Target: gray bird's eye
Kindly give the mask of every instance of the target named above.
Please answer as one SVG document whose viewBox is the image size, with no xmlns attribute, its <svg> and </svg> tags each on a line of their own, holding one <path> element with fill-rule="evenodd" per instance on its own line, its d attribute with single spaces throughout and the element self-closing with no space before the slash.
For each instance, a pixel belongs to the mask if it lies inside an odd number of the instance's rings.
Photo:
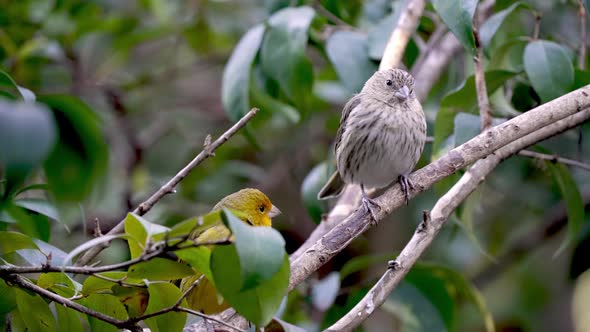
<svg viewBox="0 0 590 332">
<path fill-rule="evenodd" d="M 393 84 L 392 80 L 389 80 L 389 78 L 386 82 L 387 85 L 390 86 Z"/>
</svg>

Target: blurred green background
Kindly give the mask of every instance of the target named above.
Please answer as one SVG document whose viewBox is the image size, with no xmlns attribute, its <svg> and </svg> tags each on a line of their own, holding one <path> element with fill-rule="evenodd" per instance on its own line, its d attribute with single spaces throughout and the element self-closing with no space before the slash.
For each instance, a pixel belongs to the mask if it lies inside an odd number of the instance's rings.
<svg viewBox="0 0 590 332">
<path fill-rule="evenodd" d="M 286 240 L 288 252 L 292 252 L 305 240 L 332 202 L 316 202 L 315 194 L 333 168 L 332 145 L 343 105 L 376 69 L 403 1 L 269 0 L 140 0 L 134 1 L 0 0 L 0 63 L 1 111 L 14 107 L 11 100 L 37 98 L 29 119 L 0 118 L 0 160 L 30 156 L 13 168 L 4 164 L 4 203 L 22 207 L 22 221 L 0 213 L 0 230 L 18 230 L 68 251 L 91 238 L 97 220 L 104 233 L 177 172 L 201 150 L 207 134 L 217 137 L 251 107 L 262 108 L 254 120 L 183 181 L 175 194 L 168 195 L 146 215 L 147 220 L 170 226 L 185 218 L 208 212 L 221 197 L 245 187 L 261 188 L 284 213 L 273 221 Z M 577 278 L 590 267 L 590 220 L 584 213 L 590 201 L 590 173 L 586 170 L 515 156 L 501 164 L 455 214 L 418 265 L 384 305 L 362 327 L 366 331 L 477 331 L 484 329 L 482 315 L 491 314 L 498 331 L 565 331 L 574 329 L 573 298 Z M 514 5 L 512 1 L 497 1 L 493 7 L 498 26 L 487 27 L 486 64 L 490 94 L 495 118 L 507 119 L 590 82 L 586 57 L 579 61 L 580 29 L 579 2 L 533 0 Z M 422 210 L 430 209 L 455 177 L 424 193 L 358 239 L 291 294 L 281 317 L 312 332 L 328 326 L 353 306 L 386 268 L 386 261 L 402 249 L 421 219 Z M 473 84 L 460 88 L 473 71 L 471 54 L 462 48 L 446 67 L 423 102 L 434 144 L 427 147 L 418 168 L 477 134 L 479 128 Z M 541 144 L 538 150 L 590 163 L 590 129 L 586 124 Z M 444 24 L 430 2 L 404 55 L 404 66 L 410 69 L 423 54 L 423 46 Z M 116 243 L 100 255 L 103 264 L 128 258 L 126 246 Z M 31 188 L 15 195 L 17 188 L 48 182 L 49 188 Z M 63 110 L 54 113 L 55 121 L 42 119 L 48 107 Z M 590 295 L 587 290 L 581 301 L 590 313 Z M 438 132 L 434 121 L 447 124 L 447 129 Z M 477 305 L 480 294 L 486 308 Z"/>
</svg>

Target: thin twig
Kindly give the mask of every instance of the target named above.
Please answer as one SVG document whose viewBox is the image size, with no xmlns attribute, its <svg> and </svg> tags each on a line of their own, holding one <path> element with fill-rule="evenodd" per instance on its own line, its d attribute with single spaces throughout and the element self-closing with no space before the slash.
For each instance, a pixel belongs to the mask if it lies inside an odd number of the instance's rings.
<svg viewBox="0 0 590 332">
<path fill-rule="evenodd" d="M 423 221 L 418 227 L 414 234 L 395 261 L 389 262 L 389 267 L 380 279 L 354 308 L 326 331 L 336 331 L 351 330 L 358 326 L 382 304 L 410 270 L 422 254 L 430 245 L 450 216 L 456 209 L 503 160 L 523 149 L 539 141 L 546 139 L 573 127 L 577 126 L 590 119 L 590 108 L 582 111 L 546 126 L 506 145 L 486 157 L 477 161 L 461 178 L 453 187 L 438 200 L 430 213 L 426 213 Z M 493 327 L 493 322 L 489 320 L 484 323 L 489 327 Z"/>
<path fill-rule="evenodd" d="M 95 277 L 97 277 L 96 278 L 111 282 L 120 285 L 120 286 L 133 287 L 147 288 L 148 287 L 144 284 L 136 284 L 130 283 L 123 281 L 127 278 L 116 279 L 108 277 L 105 276 L 99 273 L 95 273 L 91 275 Z"/>
<path fill-rule="evenodd" d="M 532 151 L 528 150 L 522 150 L 517 154 L 524 157 L 528 157 L 536 159 L 545 160 L 553 162 L 558 162 L 567 165 L 578 167 L 588 171 L 590 171 L 590 165 L 579 161 L 562 157 L 555 155 L 546 154 Z"/>
<path fill-rule="evenodd" d="M 253 108 L 229 129 L 213 142 L 205 148 L 188 164 L 164 185 L 145 201 L 133 210 L 133 213 L 141 216 L 148 212 L 158 201 L 168 194 L 174 192 L 176 186 L 196 167 L 209 157 L 216 149 L 222 145 L 231 137 L 235 134 L 251 120 L 258 112 L 258 108 Z M 104 249 L 110 245 L 108 243 L 102 243 L 91 249 L 78 259 L 76 265 L 81 266 L 86 265 Z M 124 229 L 124 220 L 122 220 L 106 234 L 111 235 L 122 233 Z"/>
<path fill-rule="evenodd" d="M 174 310 L 177 311 L 181 311 L 201 317 L 206 320 L 212 321 L 232 329 L 236 331 L 243 332 L 247 331 L 248 330 L 241 329 L 226 322 L 222 320 L 216 318 L 212 316 L 201 313 L 194 310 L 183 307 L 179 307 Z"/>
<path fill-rule="evenodd" d="M 587 18 L 586 14 L 586 10 L 582 1 L 583 0 L 578 0 L 578 12 L 580 19 L 580 42 L 578 56 L 578 67 L 580 70 L 584 70 L 586 65 L 586 40 L 587 36 L 586 27 Z"/>
<path fill-rule="evenodd" d="M 418 33 L 414 33 L 412 37 L 412 39 L 418 48 L 419 52 L 423 52 L 427 50 L 427 43 Z"/>
<path fill-rule="evenodd" d="M 421 68 L 425 59 L 429 56 L 431 52 L 439 49 L 439 45 L 441 40 L 445 35 L 448 30 L 445 24 L 440 24 L 433 32 L 424 46 L 424 49 L 420 49 L 420 53 L 419 56 L 414 63 L 412 67 L 412 74 L 415 75 L 415 71 L 419 68 Z M 423 97 L 419 97 L 419 99 L 424 99 Z"/>
<path fill-rule="evenodd" d="M 474 64 L 475 79 L 476 91 L 481 123 L 480 130 L 483 131 L 492 126 L 492 122 L 491 109 L 488 96 L 484 70 L 483 68 L 484 54 L 479 35 L 479 28 L 477 14 L 473 21 L 473 33 L 476 49 L 476 53 L 473 58 Z"/>
<path fill-rule="evenodd" d="M 356 28 L 352 26 L 334 14 L 323 6 L 319 0 L 315 0 L 317 1 L 313 1 L 312 6 L 316 11 L 328 19 L 328 20 L 337 25 L 353 29 L 357 29 Z"/>
<path fill-rule="evenodd" d="M 540 25 L 542 17 L 542 13 L 538 11 L 535 11 L 534 14 L 535 21 L 534 25 L 533 36 L 532 35 L 533 40 L 537 40 L 539 38 L 540 30 Z"/>
</svg>

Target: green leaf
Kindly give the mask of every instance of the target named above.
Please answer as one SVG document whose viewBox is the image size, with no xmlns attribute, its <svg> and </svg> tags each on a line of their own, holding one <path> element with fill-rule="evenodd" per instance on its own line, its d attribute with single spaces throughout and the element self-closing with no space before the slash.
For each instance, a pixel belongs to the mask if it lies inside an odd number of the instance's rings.
<svg viewBox="0 0 590 332">
<path fill-rule="evenodd" d="M 53 204 L 48 201 L 44 199 L 32 198 L 23 198 L 25 199 L 20 199 L 13 201 L 13 204 L 46 216 L 54 220 L 59 220 L 59 213 L 57 209 Z"/>
<path fill-rule="evenodd" d="M 334 303 L 340 289 L 340 281 L 341 279 L 338 272 L 332 272 L 324 278 L 313 284 L 311 291 L 311 300 L 314 307 L 319 310 L 323 312 L 330 308 Z"/>
<path fill-rule="evenodd" d="M 479 134 L 480 133 L 481 123 L 479 115 L 472 114 L 460 112 L 455 116 L 454 123 L 454 145 L 455 147 L 463 144 Z M 506 119 L 500 118 L 492 118 L 492 126 L 496 126 L 506 121 Z"/>
<path fill-rule="evenodd" d="M 64 264 L 70 264 L 72 259 L 79 254 L 102 243 L 109 242 L 117 238 L 122 238 L 127 236 L 125 234 L 121 234 L 111 235 L 106 234 L 102 236 L 85 242 L 80 245 L 67 254 L 67 255 L 64 259 Z"/>
<path fill-rule="evenodd" d="M 81 320 L 80 313 L 77 311 L 66 306 L 55 304 L 55 308 L 57 319 L 57 331 L 84 331 Z"/>
<path fill-rule="evenodd" d="M 249 84 L 251 68 L 253 62 L 258 52 L 265 31 L 265 27 L 261 25 L 257 25 L 249 30 L 242 38 L 236 46 L 225 67 L 222 80 L 222 102 L 225 110 L 231 120 L 235 122 L 248 112 L 250 107 L 249 96 Z"/>
<path fill-rule="evenodd" d="M 518 72 L 524 70 L 523 59 L 524 50 L 529 42 L 521 38 L 511 39 L 493 49 L 493 56 L 491 56 L 488 66 L 488 70 L 497 69 L 503 69 Z"/>
<path fill-rule="evenodd" d="M 448 327 L 447 323 L 441 313 L 429 297 L 412 284 L 404 280 L 399 285 L 396 289 L 386 300 L 380 308 L 382 310 L 393 315 L 398 327 L 400 331 L 440 331 L 444 332 L 451 331 Z M 443 283 L 435 279 L 436 283 L 430 286 L 435 289 Z M 448 310 L 452 312 L 454 308 L 452 301 L 449 305 Z M 435 300 L 437 299 L 436 294 L 432 294 Z"/>
<path fill-rule="evenodd" d="M 541 40 L 530 42 L 525 49 L 523 57 L 524 66 L 525 70 L 534 89 L 541 98 L 544 103 L 565 94 L 571 90 L 574 82 L 574 70 L 572 62 L 564 48 L 560 45 L 553 42 Z"/>
<path fill-rule="evenodd" d="M 56 331 L 56 322 L 47 303 L 43 299 L 42 297 L 36 294 L 32 295 L 23 290 L 17 288 L 15 290 L 17 307 L 22 316 L 28 319 L 23 319 L 24 323 L 28 330 L 33 331 Z M 34 312 L 34 318 L 29 316 Z"/>
<path fill-rule="evenodd" d="M 11 286 L 7 285 L 3 278 L 0 282 L 0 316 L 1 316 L 13 310 L 16 306 L 16 300 L 15 287 L 11 285 Z"/>
<path fill-rule="evenodd" d="M 145 248 L 147 242 L 148 236 L 148 232 L 142 218 L 132 213 L 128 213 L 125 219 L 125 233 L 129 236 L 127 240 L 132 260 L 133 259 L 139 257 L 142 253 Z"/>
<path fill-rule="evenodd" d="M 67 255 L 64 251 L 50 244 L 38 239 L 33 239 L 33 241 L 38 248 L 39 249 L 22 249 L 17 251 L 18 255 L 22 257 L 29 265 L 41 265 L 47 263 L 47 256 L 51 256 L 51 263 L 54 265 L 64 265 L 64 260 Z"/>
<path fill-rule="evenodd" d="M 85 295 L 89 295 L 93 293 L 110 293 L 112 287 L 115 283 L 93 276 L 89 276 L 83 283 L 81 292 Z M 117 280 L 126 279 L 128 273 L 121 271 L 112 271 L 108 272 L 101 273 L 101 275 L 112 279 Z"/>
<path fill-rule="evenodd" d="M 458 88 L 445 96 L 441 102 L 439 111 L 437 113 L 435 123 L 433 150 L 435 155 L 440 151 L 448 137 L 451 136 L 454 130 L 454 119 L 457 113 L 462 112 L 475 113 L 477 105 L 477 97 L 475 87 L 474 76 L 472 75 Z M 515 76 L 514 72 L 499 70 L 493 70 L 485 73 L 487 89 L 490 95 L 497 89 L 503 85 L 505 81 Z"/>
<path fill-rule="evenodd" d="M 214 280 L 211 272 L 210 265 L 211 249 L 205 246 L 194 247 L 175 251 L 175 254 L 182 260 L 187 263 L 196 270 L 200 272 L 205 275 L 208 280 Z"/>
<path fill-rule="evenodd" d="M 490 42 L 497 31 L 508 16 L 515 11 L 515 9 L 523 7 L 524 8 L 531 8 L 529 4 L 521 1 L 517 1 L 507 8 L 496 13 L 488 18 L 481 26 L 479 31 L 481 43 L 486 48 L 489 46 Z"/>
<path fill-rule="evenodd" d="M 156 257 L 144 262 L 135 264 L 129 267 L 128 276 L 132 278 L 155 280 L 173 280 L 180 279 L 186 276 L 192 275 L 195 273 L 188 264 L 174 261 L 167 259 Z"/>
<path fill-rule="evenodd" d="M 57 135 L 55 122 L 51 114 L 45 106 L 33 103 L 16 103 L 0 100 L 0 146 L 0 168 L 4 168 L 5 175 L 7 180 L 5 192 L 9 193 L 24 180 L 32 170 L 46 160 L 54 145 Z"/>
<path fill-rule="evenodd" d="M 285 254 L 281 267 L 271 278 L 260 284 L 257 287 L 244 290 L 241 284 L 240 275 L 240 260 L 235 245 L 217 246 L 212 253 L 211 262 L 211 268 L 217 289 L 222 295 L 225 300 L 240 314 L 257 326 L 263 326 L 269 323 L 281 304 L 283 298 L 286 294 L 289 280 L 289 259 Z"/>
<path fill-rule="evenodd" d="M 49 188 L 47 184 L 41 183 L 37 183 L 35 184 L 27 185 L 23 187 L 20 188 L 16 191 L 14 196 L 18 196 L 18 195 L 27 191 L 38 190 L 47 191 Z"/>
<path fill-rule="evenodd" d="M 328 162 L 322 162 L 314 167 L 305 178 L 301 186 L 301 194 L 303 202 L 312 220 L 318 224 L 320 223 L 322 215 L 326 207 L 325 204 L 317 199 L 317 194 L 330 177 L 332 172 L 335 170 L 334 166 Z"/>
<path fill-rule="evenodd" d="M 494 324 L 491 313 L 487 307 L 480 292 L 460 273 L 449 268 L 433 264 L 421 263 L 414 266 L 406 278 L 406 281 L 410 283 L 420 290 L 425 295 L 437 309 L 444 321 L 447 327 L 452 327 L 455 321 L 454 312 L 454 303 L 458 303 L 460 299 L 464 298 L 471 302 L 478 310 L 482 317 L 486 331 L 495 331 Z"/>
<path fill-rule="evenodd" d="M 148 285 L 149 297 L 149 302 L 145 314 L 149 314 L 165 308 L 173 306 L 182 294 L 178 287 L 170 283 L 152 283 Z M 170 312 L 144 320 L 152 332 L 182 331 L 186 320 L 186 313 L 182 312 Z"/>
<path fill-rule="evenodd" d="M 89 308 L 120 320 L 124 320 L 128 318 L 128 315 L 121 301 L 115 296 L 108 294 L 92 294 L 78 301 Z M 87 315 L 89 323 L 92 332 L 119 332 L 119 329 L 110 324 Z"/>
<path fill-rule="evenodd" d="M 268 325 L 264 327 L 264 331 L 267 332 L 305 332 L 305 330 L 299 327 L 292 324 L 290 324 L 282 320 L 277 318 L 273 318 L 271 322 Z"/>
<path fill-rule="evenodd" d="M 575 69 L 574 80 L 574 84 L 572 88 L 574 90 L 590 84 L 590 71 L 584 71 L 577 69 Z"/>
<path fill-rule="evenodd" d="M 284 248 L 285 244 L 284 240 L 278 231 L 270 227 L 254 227 L 248 225 L 234 215 L 229 210 L 224 209 L 223 217 L 228 226 L 235 238 L 235 245 L 239 259 L 239 265 L 241 268 L 241 288 L 245 290 L 252 288 L 273 277 L 281 267 L 286 253 Z"/>
<path fill-rule="evenodd" d="M 140 216 L 133 213 L 128 213 L 125 219 L 125 232 L 128 236 L 128 243 L 132 259 L 139 257 L 142 253 L 149 239 L 151 239 L 155 235 L 161 234 L 161 239 L 170 229 L 161 225 L 149 222 Z"/>
<path fill-rule="evenodd" d="M 22 314 L 17 310 L 15 310 L 10 313 L 10 322 L 11 326 L 13 326 L 15 331 L 27 331 L 27 328 L 22 317 L 21 318 Z"/>
<path fill-rule="evenodd" d="M 266 75 L 275 80 L 287 96 L 300 107 L 305 108 L 310 98 L 313 81 L 313 68 L 311 62 L 306 56 L 305 51 L 308 40 L 308 30 L 315 13 L 312 8 L 305 6 L 299 7 L 288 7 L 277 12 L 269 18 L 268 24 L 260 50 L 260 57 L 262 68 Z"/>
<path fill-rule="evenodd" d="M 117 284 L 113 284 L 112 288 L 111 288 L 113 295 L 117 296 L 121 302 L 125 307 L 130 317 L 137 317 L 142 315 L 145 313 L 150 297 L 147 287 L 136 287 L 124 286 Z M 124 281 L 129 282 L 136 279 L 127 279 Z M 139 282 L 134 282 L 135 284 L 139 284 Z"/>
<path fill-rule="evenodd" d="M 477 6 L 478 0 L 432 0 L 432 3 L 435 9 L 445 24 L 469 52 L 474 52 L 475 47 L 475 43 L 473 35 L 473 17 Z"/>
<path fill-rule="evenodd" d="M 103 174 L 108 162 L 107 147 L 100 128 L 100 121 L 94 112 L 83 102 L 79 99 L 71 96 L 53 95 L 39 96 L 38 100 L 52 109 L 59 129 L 59 141 L 46 161 L 44 165 L 48 183 L 55 198 L 62 201 L 82 201 L 92 190 L 95 183 Z"/>
<path fill-rule="evenodd" d="M 264 6 L 268 12 L 269 13 L 273 13 L 277 11 L 286 7 L 290 6 L 292 2 L 291 0 L 265 0 L 264 2 Z"/>
<path fill-rule="evenodd" d="M 377 24 L 369 29 L 368 34 L 368 54 L 371 59 L 379 61 L 382 59 L 387 43 L 389 39 L 390 35 L 389 33 L 384 33 L 384 31 L 392 31 L 395 26 L 398 22 L 401 11 L 396 9 L 390 14 L 381 19 Z M 399 2 L 396 2 L 396 4 L 403 4 L 404 0 Z"/>
<path fill-rule="evenodd" d="M 253 104 L 257 105 L 265 114 L 277 114 L 281 115 L 291 123 L 296 124 L 300 122 L 301 116 L 297 109 L 279 100 L 274 98 L 255 85 L 252 85 L 251 90 L 251 95 Z"/>
<path fill-rule="evenodd" d="M 367 36 L 359 32 L 345 31 L 337 31 L 330 36 L 326 43 L 326 52 L 329 59 L 336 71 L 343 85 L 351 92 L 359 92 L 365 83 L 377 69 L 377 64 L 373 62 L 369 59 Z"/>
<path fill-rule="evenodd" d="M 0 255 L 4 255 L 8 253 L 14 252 L 21 249 L 38 249 L 37 245 L 33 241 L 30 237 L 25 235 L 21 233 L 9 231 L 0 231 Z"/>
<path fill-rule="evenodd" d="M 455 116 L 454 123 L 454 143 L 455 147 L 460 145 L 466 142 L 480 133 L 481 122 L 479 116 L 472 114 L 460 112 Z"/>
<path fill-rule="evenodd" d="M 583 4 L 585 8 L 586 13 L 590 18 L 590 0 L 584 0 L 583 3 Z"/>
<path fill-rule="evenodd" d="M 37 286 L 41 287 L 45 289 L 50 289 L 54 291 L 60 295 L 68 298 L 76 295 L 77 291 L 81 288 L 80 285 L 64 273 L 52 272 L 48 273 L 44 273 L 40 275 L 37 281 Z"/>
<path fill-rule="evenodd" d="M 568 215 L 568 227 L 567 236 L 556 252 L 554 256 L 559 255 L 566 248 L 576 240 L 579 233 L 584 222 L 585 210 L 585 205 L 584 203 L 576 182 L 573 178 L 568 168 L 564 165 L 560 163 L 555 164 L 548 160 L 546 164 L 550 173 L 554 181 L 558 187 L 565 203 Z"/>
<path fill-rule="evenodd" d="M 23 97 L 21 94 L 17 84 L 16 83 L 7 73 L 1 70 L 0 71 L 0 91 L 2 91 L 8 93 L 13 97 L 17 97 L 22 99 Z"/>
<path fill-rule="evenodd" d="M 50 224 L 49 220 L 46 216 L 32 212 L 23 208 L 9 204 L 4 206 L 4 212 L 14 220 L 15 220 L 19 228 L 23 233 L 32 237 L 46 241 L 48 241 L 50 234 Z"/>
<path fill-rule="evenodd" d="M 483 197 L 482 193 L 483 189 L 479 188 L 470 194 L 467 199 L 463 202 L 462 207 L 460 211 L 460 216 L 457 223 L 465 233 L 466 236 L 473 245 L 477 248 L 479 252 L 492 262 L 496 263 L 495 259 L 485 248 L 483 244 L 479 240 L 476 235 L 474 225 L 475 223 L 473 219 L 474 211 L 480 207 Z"/>
</svg>

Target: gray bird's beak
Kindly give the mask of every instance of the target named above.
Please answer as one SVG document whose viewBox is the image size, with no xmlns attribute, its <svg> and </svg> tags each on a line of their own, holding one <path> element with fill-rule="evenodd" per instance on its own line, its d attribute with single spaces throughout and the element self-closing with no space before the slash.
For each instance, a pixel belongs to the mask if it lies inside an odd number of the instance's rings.
<svg viewBox="0 0 590 332">
<path fill-rule="evenodd" d="M 409 98 L 410 94 L 410 89 L 406 86 L 404 84 L 404 86 L 394 93 L 394 96 L 402 100 L 406 100 Z"/>
<path fill-rule="evenodd" d="M 281 212 L 277 207 L 273 205 L 271 209 L 268 214 L 269 217 L 273 218 L 281 214 Z"/>
</svg>

